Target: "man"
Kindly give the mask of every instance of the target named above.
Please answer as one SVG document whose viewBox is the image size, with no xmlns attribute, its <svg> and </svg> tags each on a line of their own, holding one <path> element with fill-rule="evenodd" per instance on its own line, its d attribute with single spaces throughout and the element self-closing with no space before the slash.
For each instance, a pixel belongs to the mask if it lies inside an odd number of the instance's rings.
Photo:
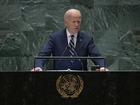
<svg viewBox="0 0 140 105">
<path fill-rule="evenodd" d="M 81 14 L 79 10 L 75 9 L 70 9 L 65 13 L 64 17 L 64 21 L 65 29 L 59 32 L 56 32 L 51 35 L 47 43 L 44 47 L 39 55 L 44 54 L 42 55 L 49 56 L 87 56 L 96 57 L 101 55 L 95 45 L 92 37 L 88 36 L 86 33 L 80 32 L 81 18 Z M 74 70 L 87 70 L 87 60 L 83 59 L 58 59 L 54 60 L 54 69 L 57 70 L 69 70 L 67 69 Z M 48 61 L 45 59 L 36 59 L 35 64 L 35 68 L 31 70 L 34 71 L 42 71 L 44 66 L 44 64 Z M 92 59 L 92 60 L 95 64 L 99 66 L 99 71 L 107 71 L 104 59 Z"/>
</svg>

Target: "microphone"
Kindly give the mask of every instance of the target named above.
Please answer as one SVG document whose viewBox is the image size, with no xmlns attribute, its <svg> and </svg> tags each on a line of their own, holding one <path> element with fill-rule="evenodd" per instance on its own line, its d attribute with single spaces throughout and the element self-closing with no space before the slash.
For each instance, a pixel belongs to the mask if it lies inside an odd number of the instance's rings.
<svg viewBox="0 0 140 105">
<path fill-rule="evenodd" d="M 82 59 L 78 59 L 82 67 L 82 70 L 84 70 L 83 63 L 81 60 Z"/>
<path fill-rule="evenodd" d="M 68 45 L 67 45 L 64 50 L 60 56 L 64 56 L 65 52 L 71 47 Z M 81 59 L 78 59 L 78 60 L 80 63 L 82 67 L 82 70 L 84 70 L 83 61 L 82 63 Z M 74 51 L 75 55 L 78 56 L 79 56 L 75 50 Z"/>
<path fill-rule="evenodd" d="M 64 50 L 60 56 L 63 56 L 68 48 L 69 48 L 69 45 L 67 45 Z"/>
<path fill-rule="evenodd" d="M 81 59 L 78 59 L 78 60 L 80 63 L 82 67 L 82 70 L 84 70 L 83 61 L 82 63 Z M 79 56 L 75 50 L 74 48 L 74 54 L 75 52 L 76 56 Z"/>
<path fill-rule="evenodd" d="M 64 56 L 65 53 L 69 47 L 67 44 L 63 51 L 61 55 L 59 56 Z M 59 65 L 61 61 L 61 60 L 62 59 L 58 59 L 59 64 L 58 62 Z"/>
<path fill-rule="evenodd" d="M 69 49 L 70 49 L 70 46 L 68 44 L 64 49 L 64 50 L 60 56 L 64 56 L 65 52 Z M 79 63 L 80 62 L 82 69 L 83 71 L 84 69 L 84 67 L 82 62 L 81 59 L 78 59 Z M 75 55 L 78 56 L 77 52 L 74 50 Z M 59 64 L 61 62 L 60 58 L 58 61 L 60 61 Z M 67 70 L 70 71 L 69 67 Z"/>
</svg>

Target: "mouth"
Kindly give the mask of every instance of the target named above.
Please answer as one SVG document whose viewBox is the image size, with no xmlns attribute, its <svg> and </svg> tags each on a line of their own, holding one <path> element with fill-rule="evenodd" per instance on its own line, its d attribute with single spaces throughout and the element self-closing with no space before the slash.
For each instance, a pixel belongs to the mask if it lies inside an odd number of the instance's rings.
<svg viewBox="0 0 140 105">
<path fill-rule="evenodd" d="M 79 30 L 79 28 L 75 28 L 75 30 Z"/>
</svg>

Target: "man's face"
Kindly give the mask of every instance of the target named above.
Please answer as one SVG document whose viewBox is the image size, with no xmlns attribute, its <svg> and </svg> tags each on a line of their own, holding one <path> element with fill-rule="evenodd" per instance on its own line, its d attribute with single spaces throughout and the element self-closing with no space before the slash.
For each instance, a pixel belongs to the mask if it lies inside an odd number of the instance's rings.
<svg viewBox="0 0 140 105">
<path fill-rule="evenodd" d="M 66 19 L 65 20 L 65 25 L 71 34 L 74 34 L 79 32 L 80 30 L 81 18 L 80 14 L 74 14 L 72 15 Z"/>
</svg>

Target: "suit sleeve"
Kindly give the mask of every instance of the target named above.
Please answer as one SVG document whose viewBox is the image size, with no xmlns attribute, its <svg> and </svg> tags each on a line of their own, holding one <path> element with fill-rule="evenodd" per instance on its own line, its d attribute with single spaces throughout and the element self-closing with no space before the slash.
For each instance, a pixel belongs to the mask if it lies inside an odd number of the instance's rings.
<svg viewBox="0 0 140 105">
<path fill-rule="evenodd" d="M 101 55 L 98 49 L 95 45 L 94 40 L 93 42 L 93 38 L 91 38 L 89 42 L 88 47 L 89 56 L 96 57 L 101 57 Z M 106 67 L 105 60 L 104 58 L 96 58 L 98 59 L 95 58 L 91 60 L 95 63 L 94 64 L 100 67 Z"/>
<path fill-rule="evenodd" d="M 39 52 L 38 56 L 50 56 L 52 53 L 54 46 L 53 48 L 54 45 L 53 38 L 51 35 L 50 37 L 47 43 L 46 43 L 41 51 L 42 52 Z M 43 69 L 44 69 L 45 62 L 46 64 L 48 61 L 48 59 L 36 59 L 35 62 L 35 67 L 39 67 Z"/>
</svg>

